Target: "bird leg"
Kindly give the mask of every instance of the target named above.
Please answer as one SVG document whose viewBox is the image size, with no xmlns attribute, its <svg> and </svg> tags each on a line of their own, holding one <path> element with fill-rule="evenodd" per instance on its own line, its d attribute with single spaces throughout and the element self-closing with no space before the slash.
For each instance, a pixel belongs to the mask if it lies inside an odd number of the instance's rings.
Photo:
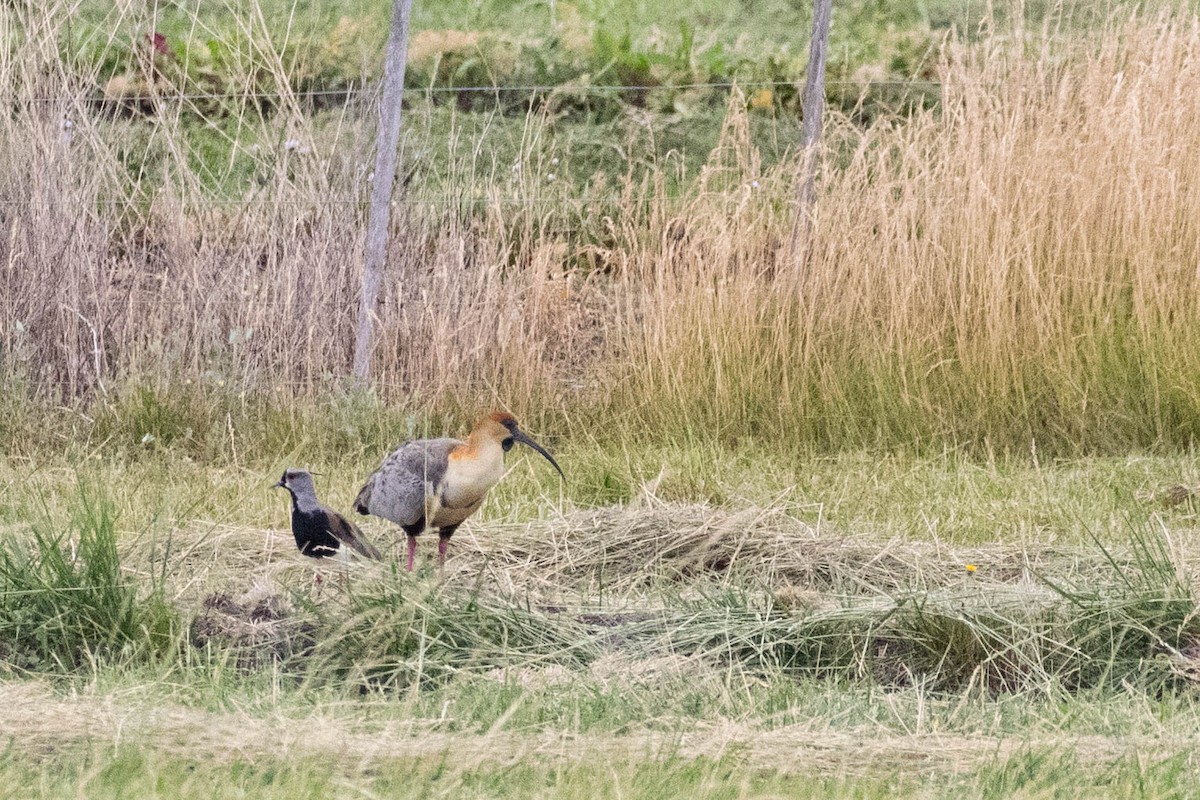
<svg viewBox="0 0 1200 800">
<path fill-rule="evenodd" d="M 445 568 L 444 567 L 445 558 L 450 537 L 444 534 L 439 534 L 438 551 L 438 563 L 439 569 Z"/>
<path fill-rule="evenodd" d="M 417 538 L 416 535 L 410 535 L 407 536 L 407 572 L 413 572 Z"/>
</svg>

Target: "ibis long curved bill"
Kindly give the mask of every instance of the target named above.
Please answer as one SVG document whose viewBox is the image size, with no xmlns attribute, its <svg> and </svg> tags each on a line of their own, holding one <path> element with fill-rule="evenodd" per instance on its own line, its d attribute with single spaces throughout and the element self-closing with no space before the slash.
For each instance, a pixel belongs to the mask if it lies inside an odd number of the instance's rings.
<svg viewBox="0 0 1200 800">
<path fill-rule="evenodd" d="M 534 440 L 522 431 L 518 429 L 513 432 L 513 439 L 529 447 L 537 452 L 550 462 L 559 473 L 565 482 L 565 474 L 553 457 L 541 446 Z"/>
</svg>

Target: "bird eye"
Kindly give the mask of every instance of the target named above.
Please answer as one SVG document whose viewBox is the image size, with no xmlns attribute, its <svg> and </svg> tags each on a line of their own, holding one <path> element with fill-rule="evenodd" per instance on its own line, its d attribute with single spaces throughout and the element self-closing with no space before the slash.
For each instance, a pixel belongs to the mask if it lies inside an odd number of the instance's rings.
<svg viewBox="0 0 1200 800">
<path fill-rule="evenodd" d="M 508 452 L 514 445 L 514 438 L 510 436 L 503 439 L 501 443 L 503 451 Z"/>
</svg>

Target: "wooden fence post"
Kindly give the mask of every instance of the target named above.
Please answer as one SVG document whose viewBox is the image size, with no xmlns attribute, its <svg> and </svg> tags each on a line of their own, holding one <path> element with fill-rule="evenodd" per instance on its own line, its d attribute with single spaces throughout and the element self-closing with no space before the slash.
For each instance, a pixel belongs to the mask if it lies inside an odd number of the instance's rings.
<svg viewBox="0 0 1200 800">
<path fill-rule="evenodd" d="M 361 384 L 369 380 L 373 348 L 375 314 L 388 241 L 391 198 L 394 184 L 396 153 L 401 124 L 402 102 L 412 0 L 393 0 L 392 20 L 387 45 L 375 164 L 363 263 L 362 283 L 352 376 Z"/>
<path fill-rule="evenodd" d="M 814 0 L 813 23 L 810 53 L 802 102 L 802 123 L 801 150 L 796 179 L 796 206 L 791 239 L 791 254 L 797 270 L 802 268 L 809 256 L 816 193 L 815 184 L 819 155 L 825 97 L 825 72 L 831 16 L 832 0 Z"/>
</svg>

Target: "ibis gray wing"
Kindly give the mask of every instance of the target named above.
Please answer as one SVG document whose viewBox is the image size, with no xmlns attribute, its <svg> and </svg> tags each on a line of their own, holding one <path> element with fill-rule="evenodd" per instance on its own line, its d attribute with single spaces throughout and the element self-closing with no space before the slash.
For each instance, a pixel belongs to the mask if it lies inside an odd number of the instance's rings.
<svg viewBox="0 0 1200 800">
<path fill-rule="evenodd" d="M 366 515 L 370 513 L 370 501 L 374 487 L 377 473 L 372 473 L 358 493 L 354 502 L 354 507 L 357 512 L 362 515 Z"/>
<path fill-rule="evenodd" d="M 432 494 L 437 492 L 445 475 L 450 452 L 463 442 L 452 438 L 409 441 L 386 457 L 379 469 L 370 477 L 360 493 L 359 499 L 370 514 L 384 518 L 402 526 L 413 525 L 421 521 L 425 513 L 427 492 Z"/>
<path fill-rule="evenodd" d="M 336 538 L 362 556 L 380 561 L 383 555 L 365 539 L 361 531 L 340 514 L 329 509 L 322 509 L 328 521 L 328 529 Z"/>
</svg>

